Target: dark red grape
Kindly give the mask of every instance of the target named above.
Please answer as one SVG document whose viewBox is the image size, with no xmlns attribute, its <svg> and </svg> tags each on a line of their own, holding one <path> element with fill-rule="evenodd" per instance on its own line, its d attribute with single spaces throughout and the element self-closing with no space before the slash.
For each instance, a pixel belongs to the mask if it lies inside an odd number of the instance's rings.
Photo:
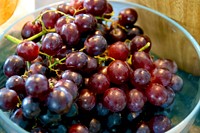
<svg viewBox="0 0 200 133">
<path fill-rule="evenodd" d="M 150 51 L 152 43 L 151 42 L 150 38 L 146 35 L 137 35 L 131 40 L 130 45 L 131 49 L 130 52 L 133 53 L 137 51 L 138 51 L 148 43 L 150 43 L 150 46 L 143 51 L 148 53 Z"/>
<path fill-rule="evenodd" d="M 163 105 L 167 100 L 168 96 L 168 93 L 165 87 L 162 85 L 156 83 L 152 83 L 154 84 L 150 84 L 147 88 L 146 87 L 145 94 L 149 102 L 154 105 L 159 106 Z"/>
<path fill-rule="evenodd" d="M 70 13 L 73 15 L 81 14 L 86 13 L 85 8 L 84 10 L 83 4 L 84 0 L 71 0 L 69 4 L 72 8 L 71 7 Z"/>
<path fill-rule="evenodd" d="M 166 69 L 170 71 L 172 73 L 176 73 L 178 68 L 176 63 L 173 61 L 169 59 L 156 59 L 158 60 L 154 61 L 155 66 L 158 68 Z"/>
<path fill-rule="evenodd" d="M 23 41 L 22 43 L 18 44 L 17 48 L 16 49 L 17 54 L 23 58 L 24 60 L 28 61 L 32 61 L 38 57 L 39 53 L 39 47 L 35 42 L 31 41 Z"/>
<path fill-rule="evenodd" d="M 84 52 L 71 52 L 73 53 L 69 53 L 66 57 L 66 63 L 65 61 L 66 66 L 68 69 L 78 71 L 76 70 L 80 71 L 81 70 L 87 65 L 88 57 Z"/>
<path fill-rule="evenodd" d="M 142 94 L 144 93 L 142 93 L 136 89 L 132 89 L 132 91 L 131 89 L 127 95 L 127 106 L 130 111 L 133 112 L 141 111 L 144 106 L 145 102 L 144 97 L 146 97 Z"/>
<path fill-rule="evenodd" d="M 127 80 L 128 82 L 129 76 L 129 69 L 126 63 L 120 60 L 114 60 L 116 61 L 112 61 L 108 66 L 107 73 L 111 82 L 117 84 L 121 84 L 126 82 Z"/>
<path fill-rule="evenodd" d="M 99 120 L 98 122 L 98 120 L 94 118 L 90 121 L 89 126 L 89 132 L 92 133 L 98 133 L 101 129 L 101 124 Z"/>
<path fill-rule="evenodd" d="M 107 0 L 84 0 L 83 5 L 86 10 L 86 12 L 95 16 L 100 16 L 106 11 L 107 7 Z"/>
<path fill-rule="evenodd" d="M 92 56 L 99 55 L 101 54 L 106 50 L 107 46 L 107 42 L 105 38 L 103 36 L 99 35 L 96 35 L 92 36 L 86 39 L 84 43 L 86 53 Z"/>
<path fill-rule="evenodd" d="M 177 92 L 181 91 L 181 90 L 183 86 L 183 79 L 179 76 L 174 74 L 173 73 L 172 78 L 169 85 L 175 92 Z"/>
<path fill-rule="evenodd" d="M 125 107 L 127 102 L 126 99 L 126 95 L 123 90 L 122 90 L 118 88 L 109 88 L 111 89 L 107 89 L 104 93 L 103 98 L 103 105 L 108 109 L 113 112 L 117 112 L 122 111 Z"/>
<path fill-rule="evenodd" d="M 107 2 L 106 9 L 103 14 L 103 17 L 109 19 L 113 16 L 111 15 L 113 11 L 113 8 L 111 4 L 109 2 L 108 4 Z"/>
<path fill-rule="evenodd" d="M 70 14 L 70 11 L 72 7 L 71 7 L 69 3 L 62 3 L 57 6 L 57 10 L 62 12 L 66 14 Z M 71 15 L 73 15 L 72 13 Z"/>
<path fill-rule="evenodd" d="M 74 22 L 77 26 L 79 31 L 81 34 L 84 33 L 90 32 L 94 30 L 95 30 L 97 23 L 97 21 L 94 16 L 93 16 L 89 14 L 79 14 L 75 16 L 75 18 Z"/>
<path fill-rule="evenodd" d="M 61 30 L 62 30 L 62 26 L 65 24 L 73 23 L 74 22 L 74 18 L 71 16 L 72 17 L 68 16 L 70 17 L 65 16 L 61 16 L 63 17 L 60 17 L 57 21 L 55 25 L 55 29 L 58 34 L 60 34 Z"/>
<path fill-rule="evenodd" d="M 70 80 L 64 79 L 60 79 L 60 81 L 59 79 L 55 85 L 55 87 L 63 86 L 65 90 L 66 89 L 69 93 L 70 91 L 70 93 L 73 97 L 74 100 L 77 96 L 78 94 L 78 88 L 76 84 Z"/>
<path fill-rule="evenodd" d="M 90 77 L 89 81 L 88 85 L 89 83 L 89 89 L 93 91 L 95 93 L 99 94 L 103 94 L 105 91 L 106 90 L 110 87 L 110 82 L 107 76 L 101 73 L 96 73 Z"/>
<path fill-rule="evenodd" d="M 61 50 L 59 50 L 59 52 L 53 57 L 57 58 L 62 59 L 66 57 L 66 55 L 72 52 L 72 51 L 71 47 L 69 50 L 66 46 L 67 45 L 63 45 Z"/>
<path fill-rule="evenodd" d="M 32 124 L 30 124 L 31 122 L 23 115 L 22 108 L 18 108 L 20 109 L 15 110 L 13 114 L 11 115 L 10 119 L 19 126 L 25 129 Z"/>
<path fill-rule="evenodd" d="M 51 29 L 54 28 L 55 25 L 57 20 L 61 17 L 61 14 L 55 11 L 55 9 L 45 8 L 47 9 L 45 9 L 40 13 L 44 13 L 42 16 L 42 21 L 44 24 L 44 25 L 47 29 Z"/>
<path fill-rule="evenodd" d="M 129 55 L 129 50 L 127 46 L 126 46 L 124 42 L 119 41 L 117 42 L 116 42 L 108 47 L 107 52 L 108 52 L 108 56 L 109 56 L 115 59 L 119 60 L 126 61 Z"/>
<path fill-rule="evenodd" d="M 168 95 L 166 102 L 162 105 L 160 105 L 162 106 L 160 107 L 167 108 L 173 103 L 175 98 L 175 94 L 174 90 L 169 87 L 166 88 Z"/>
<path fill-rule="evenodd" d="M 172 127 L 170 119 L 163 115 L 158 115 L 154 116 L 151 120 L 150 119 L 149 126 L 151 130 L 151 132 L 158 133 L 163 133 L 167 131 Z"/>
<path fill-rule="evenodd" d="M 24 59 L 17 55 L 12 55 L 8 57 L 4 63 L 3 70 L 4 74 L 8 77 L 15 75 L 20 75 L 24 74 L 25 70 L 25 63 Z"/>
<path fill-rule="evenodd" d="M 87 127 L 81 124 L 74 124 L 69 128 L 69 132 L 67 133 L 89 133 L 89 131 Z"/>
<path fill-rule="evenodd" d="M 73 101 L 73 97 L 70 92 L 69 92 L 64 88 L 66 87 L 59 86 L 55 88 L 54 88 L 52 92 L 49 95 L 47 99 L 47 105 L 49 110 L 56 113 L 60 114 L 67 113 L 70 109 Z"/>
<path fill-rule="evenodd" d="M 134 25 L 133 27 L 129 28 L 127 34 L 127 38 L 131 40 L 137 35 L 141 35 L 144 34 L 144 33 L 141 27 Z"/>
<path fill-rule="evenodd" d="M 137 11 L 136 13 L 135 9 L 131 8 L 127 8 L 121 11 L 120 12 L 118 18 L 119 18 L 118 21 L 121 25 L 125 26 L 130 25 L 134 25 L 134 24 L 137 20 L 138 16 Z"/>
<path fill-rule="evenodd" d="M 49 70 L 46 66 L 42 65 L 42 63 L 37 62 L 32 64 L 31 65 L 29 69 L 30 73 L 33 74 L 38 74 L 47 75 L 49 72 Z"/>
<path fill-rule="evenodd" d="M 151 79 L 151 75 L 147 70 L 142 68 L 137 68 L 139 69 L 134 70 L 132 74 L 131 75 L 130 82 L 131 80 L 132 85 L 133 85 L 140 88 L 145 87 L 149 83 Z"/>
<path fill-rule="evenodd" d="M 82 75 L 76 72 L 69 70 L 65 70 L 62 74 L 62 76 L 61 74 L 62 79 L 69 80 L 73 81 L 76 85 L 80 87 L 81 86 L 83 82 L 83 78 Z"/>
<path fill-rule="evenodd" d="M 43 39 L 42 42 L 41 50 L 45 53 L 47 53 L 47 54 L 52 56 L 56 55 L 59 51 L 60 50 L 61 50 L 63 45 L 63 41 L 60 35 L 56 33 L 47 33 Z"/>
<path fill-rule="evenodd" d="M 77 100 L 77 102 L 79 106 L 81 109 L 89 111 L 93 109 L 96 103 L 96 95 L 95 97 L 94 93 L 87 89 L 82 89 L 80 92 L 79 96 Z"/>
<path fill-rule="evenodd" d="M 25 117 L 30 119 L 35 118 L 38 116 L 39 116 L 39 115 L 41 111 L 40 104 L 39 100 L 30 96 L 26 97 L 23 99 L 21 107 L 22 109 L 23 114 Z"/>
<path fill-rule="evenodd" d="M 168 86 L 169 85 L 172 78 L 172 73 L 169 71 L 165 69 L 155 68 L 152 72 L 151 82 L 156 83 L 162 84 L 164 86 Z"/>
<path fill-rule="evenodd" d="M 6 88 L 9 89 L 13 90 L 17 92 L 17 94 L 24 94 L 25 95 L 26 94 L 25 87 L 25 81 L 21 76 L 15 75 L 10 77 L 9 77 L 6 82 Z"/>
<path fill-rule="evenodd" d="M 132 67 L 135 69 L 139 68 L 143 68 L 149 71 L 152 71 L 155 67 L 153 63 L 153 61 L 149 54 L 144 52 L 135 52 L 132 56 Z"/>
<path fill-rule="evenodd" d="M 5 88 L 1 88 L 3 89 L 0 89 L 0 109 L 2 109 L 4 111 L 8 111 L 16 108 L 18 102 L 19 102 L 17 93 L 13 90 Z"/>
<path fill-rule="evenodd" d="M 21 33 L 22 38 L 25 39 L 26 39 L 33 36 L 34 35 L 35 35 L 42 31 L 42 27 L 41 23 L 37 22 L 38 21 L 35 22 L 27 21 L 22 28 Z M 40 40 L 36 40 L 34 41 L 38 41 Z"/>
<path fill-rule="evenodd" d="M 147 124 L 143 123 L 141 124 L 140 124 L 136 131 L 136 133 L 150 133 L 150 130 Z"/>
<path fill-rule="evenodd" d="M 80 38 L 80 33 L 76 24 L 72 23 L 67 23 L 69 24 L 64 24 L 61 29 L 60 34 L 64 42 L 68 49 L 69 48 L 77 46 L 78 42 L 79 44 Z"/>
<path fill-rule="evenodd" d="M 81 70 L 82 75 L 86 77 L 89 77 L 90 76 L 97 71 L 98 67 L 98 63 L 97 59 L 96 59 L 92 57 L 88 56 L 88 59 L 87 64 L 84 68 L 82 72 Z"/>
<path fill-rule="evenodd" d="M 47 94 L 48 96 L 48 94 L 50 90 L 49 91 L 49 86 L 48 81 L 46 77 L 40 74 L 34 74 L 30 76 L 30 78 L 29 76 L 25 82 L 25 87 L 27 94 L 27 95 L 31 95 L 32 97 L 37 98 L 41 100 L 43 100 L 44 99 Z"/>
<path fill-rule="evenodd" d="M 125 31 L 123 29 L 119 28 L 116 28 L 112 29 L 109 33 L 108 41 L 111 43 L 113 43 L 119 41 L 125 41 L 127 36 Z"/>
</svg>

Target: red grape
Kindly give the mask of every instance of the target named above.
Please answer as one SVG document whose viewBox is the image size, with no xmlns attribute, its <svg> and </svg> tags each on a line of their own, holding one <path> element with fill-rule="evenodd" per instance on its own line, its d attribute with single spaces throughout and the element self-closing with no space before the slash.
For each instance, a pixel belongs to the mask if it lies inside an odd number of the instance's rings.
<svg viewBox="0 0 200 133">
<path fill-rule="evenodd" d="M 120 19 L 118 20 L 120 24 L 124 26 L 129 25 L 133 25 L 137 20 L 138 16 L 136 11 L 132 8 L 127 8 L 121 11 L 120 12 L 118 18 Z"/>
<path fill-rule="evenodd" d="M 76 124 L 72 125 L 69 129 L 69 132 L 67 133 L 89 133 L 89 132 L 88 128 L 81 124 Z"/>
</svg>

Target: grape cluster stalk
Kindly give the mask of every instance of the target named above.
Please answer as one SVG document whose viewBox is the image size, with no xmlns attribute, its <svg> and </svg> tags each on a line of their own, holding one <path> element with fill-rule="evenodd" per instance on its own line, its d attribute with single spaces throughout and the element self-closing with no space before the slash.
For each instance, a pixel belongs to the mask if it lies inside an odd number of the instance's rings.
<svg viewBox="0 0 200 133">
<path fill-rule="evenodd" d="M 10 112 L 10 119 L 23 129 L 33 133 L 55 133 L 59 132 L 66 133 L 126 133 L 133 132 L 142 133 L 162 133 L 172 128 L 173 124 L 169 118 L 160 112 L 171 107 L 175 98 L 175 94 L 182 90 L 183 82 L 181 77 L 176 74 L 178 68 L 176 63 L 169 59 L 154 59 L 150 52 L 153 44 L 150 37 L 146 35 L 142 28 L 136 23 L 139 17 L 137 11 L 132 8 L 127 8 L 120 11 L 117 18 L 113 18 L 114 11 L 112 5 L 106 0 L 73 0 L 68 3 L 63 3 L 54 8 L 49 7 L 43 10 L 34 21 L 27 21 L 21 29 L 21 34 L 22 40 L 10 35 L 4 36 L 16 46 L 16 52 L 9 56 L 4 62 L 3 71 L 7 78 L 6 84 L 0 91 L 0 108 L 1 110 Z"/>
</svg>

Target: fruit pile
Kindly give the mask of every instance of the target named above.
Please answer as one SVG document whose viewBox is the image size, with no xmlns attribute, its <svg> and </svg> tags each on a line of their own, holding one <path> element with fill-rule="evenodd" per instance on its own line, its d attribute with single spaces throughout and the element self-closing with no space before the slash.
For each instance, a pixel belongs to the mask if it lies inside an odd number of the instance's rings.
<svg viewBox="0 0 200 133">
<path fill-rule="evenodd" d="M 150 39 L 136 23 L 138 15 L 135 9 L 129 8 L 124 9 L 119 13 L 117 18 L 112 17 L 114 12 L 111 4 L 105 0 L 74 0 L 69 3 L 65 3 L 58 5 L 56 9 L 52 8 L 47 8 L 43 10 L 33 22 L 29 21 L 25 23 L 21 31 L 22 40 L 6 34 L 6 38 L 17 45 L 16 49 L 16 53 L 8 57 L 5 62 L 3 68 L 3 72 L 8 78 L 6 82 L 5 87 L 0 90 L 0 108 L 4 111 L 10 111 L 10 119 L 24 129 L 31 132 L 45 132 L 94 133 L 100 132 L 105 133 L 113 132 L 118 133 L 122 132 L 127 133 L 134 132 L 141 133 L 147 133 L 151 132 L 160 133 L 169 130 L 172 126 L 170 119 L 158 112 L 171 106 L 175 97 L 175 93 L 181 90 L 183 83 L 183 79 L 176 74 L 177 70 L 177 66 L 174 61 L 167 59 L 155 59 L 150 53 L 152 43 Z"/>
</svg>

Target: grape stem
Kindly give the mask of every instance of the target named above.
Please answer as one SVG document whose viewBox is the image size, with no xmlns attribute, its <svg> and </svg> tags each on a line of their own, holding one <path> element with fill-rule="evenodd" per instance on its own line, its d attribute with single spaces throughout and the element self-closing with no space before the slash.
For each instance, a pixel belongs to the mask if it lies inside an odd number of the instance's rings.
<svg viewBox="0 0 200 133">
<path fill-rule="evenodd" d="M 149 47 L 150 47 L 150 42 L 147 42 L 146 45 L 145 45 L 137 51 L 141 52 L 145 50 Z"/>
<path fill-rule="evenodd" d="M 54 62 L 53 64 L 49 65 L 49 69 L 53 69 L 51 68 L 58 64 L 62 64 L 63 61 L 66 60 L 66 57 L 65 57 L 60 60 Z"/>
<path fill-rule="evenodd" d="M 18 44 L 22 42 L 22 40 L 16 38 L 10 35 L 5 35 L 5 38 L 11 42 L 15 44 Z"/>
</svg>

